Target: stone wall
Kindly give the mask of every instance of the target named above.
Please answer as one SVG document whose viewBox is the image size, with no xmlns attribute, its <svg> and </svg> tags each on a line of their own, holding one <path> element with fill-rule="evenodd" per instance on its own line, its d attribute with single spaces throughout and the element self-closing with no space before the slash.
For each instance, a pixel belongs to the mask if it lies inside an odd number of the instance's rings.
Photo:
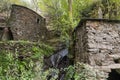
<svg viewBox="0 0 120 80">
<path fill-rule="evenodd" d="M 38 42 L 43 40 L 44 42 L 47 34 L 47 30 L 45 26 L 45 20 L 44 18 L 33 11 L 25 7 L 17 5 L 12 5 L 11 15 L 10 16 L 9 21 L 7 25 L 9 26 L 7 27 L 11 27 L 11 32 L 12 30 L 14 40 L 25 40 Z"/>
<path fill-rule="evenodd" d="M 120 21 L 113 20 L 101 19 L 82 19 L 80 23 L 76 28 L 74 31 L 75 39 L 74 45 L 75 61 L 80 62 L 82 62 L 90 64 L 90 65 L 103 71 L 110 72 L 112 68 L 113 69 L 119 69 L 120 67 L 119 63 L 120 53 Z"/>
<path fill-rule="evenodd" d="M 75 39 L 74 48 L 75 56 L 75 60 L 79 60 L 81 62 L 85 62 L 86 63 L 87 62 L 88 63 L 87 57 L 88 59 L 87 55 L 88 57 L 87 50 L 87 43 L 86 45 L 87 41 L 87 38 L 86 40 L 87 36 L 85 36 L 86 34 L 86 26 L 83 24 L 85 23 L 80 24 L 85 27 L 82 27 L 80 25 L 79 29 L 78 27 L 75 33 Z M 79 32 L 78 33 L 78 31 L 79 31 Z"/>
</svg>

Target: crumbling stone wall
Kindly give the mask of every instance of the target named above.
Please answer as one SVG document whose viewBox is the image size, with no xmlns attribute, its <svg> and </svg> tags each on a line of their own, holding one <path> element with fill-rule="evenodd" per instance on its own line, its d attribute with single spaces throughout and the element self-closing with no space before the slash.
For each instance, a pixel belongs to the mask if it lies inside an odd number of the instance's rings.
<svg viewBox="0 0 120 80">
<path fill-rule="evenodd" d="M 94 67 L 104 71 L 109 72 L 112 70 L 110 69 L 118 69 L 120 68 L 119 64 L 120 52 L 120 21 L 113 20 L 101 19 L 82 19 L 80 23 L 76 28 L 74 31 L 75 39 L 74 45 L 75 61 L 88 63 L 89 64 Z"/>
<path fill-rule="evenodd" d="M 7 25 L 10 27 L 11 27 L 11 32 L 12 30 L 14 40 L 25 40 L 38 42 L 39 41 L 43 41 L 41 40 L 45 41 L 45 38 L 47 34 L 46 35 L 47 31 L 47 30 L 45 26 L 45 20 L 44 18 L 33 11 L 25 7 L 17 5 L 12 5 L 11 15 L 10 16 L 9 21 Z"/>
<path fill-rule="evenodd" d="M 75 51 L 75 60 L 79 60 L 81 62 L 86 62 L 84 63 L 88 62 L 87 57 L 88 59 L 87 55 L 88 57 L 87 50 L 87 43 L 86 45 L 87 41 L 87 36 L 85 36 L 86 34 L 86 28 L 84 25 L 84 23 L 80 23 L 80 25 L 81 25 L 85 27 L 82 27 L 81 26 L 78 28 L 77 29 L 74 35 L 75 37 L 74 36 L 75 40 L 74 46 L 74 50 L 73 54 Z M 78 33 L 78 31 L 79 31 L 79 32 Z"/>
</svg>

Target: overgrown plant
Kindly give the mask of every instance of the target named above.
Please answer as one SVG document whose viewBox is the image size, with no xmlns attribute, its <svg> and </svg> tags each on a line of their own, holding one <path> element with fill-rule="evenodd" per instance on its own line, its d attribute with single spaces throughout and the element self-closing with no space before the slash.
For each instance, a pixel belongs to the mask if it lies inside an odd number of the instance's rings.
<svg viewBox="0 0 120 80">
<path fill-rule="evenodd" d="M 72 79 L 77 80 L 97 80 L 104 79 L 104 80 L 108 77 L 107 76 L 106 77 L 104 73 L 100 71 L 95 69 L 89 65 L 87 64 L 81 63 L 77 62 L 79 63 L 75 63 L 77 64 L 73 66 L 70 66 L 64 70 L 68 73 L 66 73 L 65 80 L 74 80 Z"/>
<path fill-rule="evenodd" d="M 29 60 L 24 61 L 26 60 L 23 61 L 19 60 L 18 55 L 17 54 L 13 55 L 14 54 L 9 52 L 3 51 L 1 52 L 0 53 L 0 64 L 1 62 L 0 67 L 0 80 L 32 80 L 32 79 L 34 76 L 33 67 L 34 65 L 32 60 L 30 60 L 28 61 Z"/>
<path fill-rule="evenodd" d="M 17 53 L 14 54 L 9 52 L 3 51 L 1 51 L 0 54 L 0 80 L 44 80 L 48 79 L 53 80 L 57 80 L 58 78 L 59 73 L 60 71 L 59 69 L 55 69 L 51 68 L 45 71 L 44 71 L 42 67 L 43 67 L 43 63 L 42 61 L 43 57 L 39 57 L 39 60 L 38 57 L 34 57 L 33 59 L 33 57 L 29 58 L 21 59 Z M 101 72 L 92 68 L 91 66 L 81 63 L 77 63 L 77 64 L 73 66 L 69 66 L 69 67 L 64 69 L 65 73 L 66 72 L 64 80 L 74 80 L 72 79 L 77 80 L 99 80 L 103 78 L 105 79 L 106 77 L 103 72 Z M 35 49 L 36 53 L 36 55 L 38 51 L 36 50 Z M 42 56 L 41 54 L 40 56 Z M 37 58 L 37 62 L 36 60 Z"/>
<path fill-rule="evenodd" d="M 74 28 L 75 27 L 76 27 L 81 18 L 81 12 L 84 11 L 82 10 L 86 8 L 94 2 L 94 0 L 51 0 L 53 1 L 49 0 L 38 0 L 39 6 L 43 15 L 46 17 L 47 17 L 48 27 L 49 25 L 51 29 L 52 28 L 57 32 L 55 33 L 60 33 L 60 39 L 65 42 L 68 43 L 68 41 L 69 41 L 71 37 L 70 37 Z"/>
<path fill-rule="evenodd" d="M 44 55 L 39 56 L 39 60 L 38 57 L 34 57 L 35 60 L 36 59 L 38 60 L 36 61 L 33 60 L 33 57 L 24 59 L 25 60 L 21 60 L 18 56 L 20 55 L 11 53 L 5 51 L 1 51 L 3 52 L 0 52 L 0 64 L 1 62 L 0 67 L 0 80 L 46 80 L 46 79 L 50 77 L 48 76 L 52 76 L 50 80 L 56 80 L 58 77 L 59 70 L 55 69 L 52 69 L 52 68 L 45 71 L 44 71 L 42 67 L 43 67 L 43 61 L 42 63 L 43 57 L 40 57 Z"/>
<path fill-rule="evenodd" d="M 48 56 L 51 55 L 51 54 L 53 50 L 50 46 L 43 44 L 37 44 L 32 42 L 24 41 L 10 41 L 8 42 L 0 42 L 0 45 L 4 45 L 0 52 L 0 80 L 41 80 L 39 79 L 44 80 L 45 79 L 41 79 L 47 77 L 45 72 L 43 72 L 43 58 L 44 56 Z M 7 48 L 7 49 L 5 48 L 6 46 Z M 39 75 L 40 73 L 40 77 Z M 36 79 L 37 77 L 38 79 Z"/>
</svg>

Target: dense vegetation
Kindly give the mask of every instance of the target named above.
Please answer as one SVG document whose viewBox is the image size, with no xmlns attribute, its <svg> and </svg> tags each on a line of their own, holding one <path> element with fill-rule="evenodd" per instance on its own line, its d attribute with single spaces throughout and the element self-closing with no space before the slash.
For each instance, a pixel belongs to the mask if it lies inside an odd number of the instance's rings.
<svg viewBox="0 0 120 80">
<path fill-rule="evenodd" d="M 34 43 L 26 41 L 9 41 L 5 42 L 0 42 L 0 49 L 1 47 L 0 54 L 0 80 L 34 80 L 32 79 L 37 80 L 41 79 L 44 80 L 46 80 L 41 78 L 44 76 L 42 72 L 43 62 L 43 58 L 45 55 L 48 56 L 53 52 L 53 50 L 50 46 L 40 43 L 41 44 L 35 43 Z M 38 78 L 39 79 L 34 79 L 34 78 Z"/>
<path fill-rule="evenodd" d="M 43 67 L 44 63 L 43 62 L 43 58 L 46 54 L 46 56 L 50 55 L 51 52 L 52 54 L 52 49 L 51 47 L 44 44 L 38 44 L 25 41 L 10 41 L 8 42 L 0 42 L 0 48 L 4 48 L 2 49 L 4 50 L 0 51 L 0 80 L 47 80 L 45 79 L 49 80 L 47 77 L 52 75 L 52 76 L 50 80 L 55 80 L 58 79 L 58 75 L 60 71 L 59 69 L 49 68 L 48 70 L 44 70 Z M 93 68 L 88 65 L 86 65 L 82 63 L 77 63 L 77 64 L 73 66 L 69 66 L 69 67 L 64 69 L 66 72 L 65 80 L 73 80 L 71 79 L 75 78 L 75 80 L 98 80 L 99 78 L 104 76 L 104 74 L 103 73 L 93 69 Z M 76 71 L 77 68 L 77 73 Z M 92 76 L 87 76 L 90 75 Z M 12 49 L 13 48 L 15 49 Z"/>
</svg>

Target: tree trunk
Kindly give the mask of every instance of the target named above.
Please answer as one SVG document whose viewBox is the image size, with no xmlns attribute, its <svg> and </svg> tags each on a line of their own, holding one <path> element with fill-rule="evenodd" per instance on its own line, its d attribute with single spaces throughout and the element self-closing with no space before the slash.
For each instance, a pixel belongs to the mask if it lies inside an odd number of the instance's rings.
<svg viewBox="0 0 120 80">
<path fill-rule="evenodd" d="M 69 14 L 70 26 L 71 28 L 72 26 L 72 21 L 73 23 L 72 14 L 72 0 L 68 0 L 68 4 Z"/>
<path fill-rule="evenodd" d="M 34 5 L 35 10 L 37 13 L 38 9 L 38 3 L 37 2 L 39 1 L 35 0 L 32 0 L 32 1 Z"/>
</svg>

